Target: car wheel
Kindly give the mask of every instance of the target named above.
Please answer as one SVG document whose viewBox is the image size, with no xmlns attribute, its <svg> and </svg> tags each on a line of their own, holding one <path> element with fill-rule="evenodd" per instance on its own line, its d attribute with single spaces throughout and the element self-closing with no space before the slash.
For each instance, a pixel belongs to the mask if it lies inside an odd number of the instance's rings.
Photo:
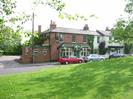
<svg viewBox="0 0 133 99">
<path fill-rule="evenodd" d="M 81 59 L 79 62 L 80 63 L 82 63 Z"/>
<path fill-rule="evenodd" d="M 70 63 L 66 61 L 65 64 L 69 64 Z"/>
</svg>

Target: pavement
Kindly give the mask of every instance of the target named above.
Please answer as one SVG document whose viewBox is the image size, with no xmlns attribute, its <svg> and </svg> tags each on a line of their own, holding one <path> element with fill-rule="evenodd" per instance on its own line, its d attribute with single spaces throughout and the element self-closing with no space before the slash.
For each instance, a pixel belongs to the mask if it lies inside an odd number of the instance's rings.
<svg viewBox="0 0 133 99">
<path fill-rule="evenodd" d="M 42 63 L 28 64 L 21 64 L 14 60 L 16 60 L 20 58 L 20 56 L 1 56 L 0 59 L 0 75 L 13 74 L 17 73 L 30 72 L 40 70 L 44 68 L 48 68 L 57 66 L 60 64 L 57 62 L 50 62 Z"/>
</svg>

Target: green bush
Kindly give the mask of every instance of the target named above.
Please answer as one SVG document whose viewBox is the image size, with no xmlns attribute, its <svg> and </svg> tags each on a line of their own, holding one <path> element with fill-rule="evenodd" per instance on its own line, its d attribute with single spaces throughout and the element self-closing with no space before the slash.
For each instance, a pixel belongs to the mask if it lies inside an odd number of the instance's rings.
<svg viewBox="0 0 133 99">
<path fill-rule="evenodd" d="M 4 52 L 3 50 L 0 50 L 0 56 L 2 56 Z"/>
</svg>

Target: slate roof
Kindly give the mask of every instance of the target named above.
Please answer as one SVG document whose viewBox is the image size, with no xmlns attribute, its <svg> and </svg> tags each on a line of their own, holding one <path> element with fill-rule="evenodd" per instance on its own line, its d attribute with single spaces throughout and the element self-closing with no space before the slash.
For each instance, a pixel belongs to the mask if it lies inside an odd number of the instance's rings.
<svg viewBox="0 0 133 99">
<path fill-rule="evenodd" d="M 44 33 L 52 32 L 65 33 L 78 34 L 82 34 L 93 35 L 100 36 L 100 34 L 95 31 L 86 30 L 80 29 L 68 28 L 60 27 L 56 27 L 56 28 L 51 30 L 49 29 L 43 32 L 42 31 L 42 35 Z"/>
<path fill-rule="evenodd" d="M 112 36 L 111 31 L 106 31 L 100 30 L 96 30 L 96 32 L 103 36 Z"/>
</svg>

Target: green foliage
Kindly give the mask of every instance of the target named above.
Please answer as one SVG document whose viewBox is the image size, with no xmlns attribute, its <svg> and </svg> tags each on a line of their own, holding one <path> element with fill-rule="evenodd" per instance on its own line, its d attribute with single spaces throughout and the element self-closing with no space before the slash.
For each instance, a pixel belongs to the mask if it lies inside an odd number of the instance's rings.
<svg viewBox="0 0 133 99">
<path fill-rule="evenodd" d="M 2 56 L 4 52 L 3 50 L 0 50 L 0 56 Z"/>
<path fill-rule="evenodd" d="M 4 54 L 7 54 L 5 55 L 9 54 L 13 54 L 17 53 L 15 54 L 21 53 L 21 49 L 20 51 L 21 46 L 20 48 L 21 44 L 20 45 L 21 41 L 21 38 L 19 34 L 20 33 L 18 33 L 14 31 L 9 27 L 4 27 L 4 30 L 0 32 L 0 49 L 4 51 Z"/>
<path fill-rule="evenodd" d="M 125 9 L 125 13 L 126 12 L 131 15 L 133 14 L 133 0 L 126 0 L 127 2 Z"/>
<path fill-rule="evenodd" d="M 132 51 L 133 47 L 133 0 L 126 0 L 127 3 L 125 7 L 125 12 L 128 13 L 127 22 L 126 20 L 121 18 L 121 19 L 118 20 L 116 24 L 112 30 L 113 35 L 115 38 L 116 39 L 119 41 L 122 41 L 124 43 L 125 47 L 124 50 L 125 48 L 125 53 L 131 53 L 133 50 Z"/>
<path fill-rule="evenodd" d="M 123 19 L 119 19 L 121 20 L 118 20 L 116 24 L 112 30 L 112 35 L 113 33 L 114 38 L 120 41 L 123 41 L 125 39 L 126 40 L 125 36 L 126 37 L 127 36 L 125 32 L 126 24 L 126 23 Z"/>
<path fill-rule="evenodd" d="M 101 42 L 99 45 L 99 54 L 102 55 L 106 54 L 106 50 L 105 45 L 106 43 L 105 42 Z"/>
<path fill-rule="evenodd" d="M 133 21 L 129 20 L 131 21 L 126 21 L 123 19 L 119 19 L 116 24 L 112 30 L 112 33 L 116 41 L 117 40 L 119 42 L 123 42 L 125 46 L 125 53 L 130 53 L 132 50 L 133 45 L 132 47 L 133 43 Z"/>
<path fill-rule="evenodd" d="M 50 6 L 52 8 L 60 12 L 65 8 L 65 3 L 61 1 L 63 0 L 47 0 L 46 4 Z"/>
<path fill-rule="evenodd" d="M 14 0 L 0 0 L 0 50 L 3 50 L 5 55 L 11 54 L 15 55 L 17 54 L 21 54 L 21 35 L 23 34 L 22 29 L 23 29 L 22 24 L 24 24 L 28 19 L 29 21 L 30 16 L 29 16 L 24 13 L 20 14 L 22 15 L 18 15 L 15 13 L 16 5 L 16 1 Z"/>
<path fill-rule="evenodd" d="M 76 14 L 78 13 L 74 14 L 70 14 L 65 12 L 64 10 L 66 6 L 65 2 L 61 0 L 46 0 L 46 2 L 42 0 L 34 0 L 35 7 L 36 6 L 37 6 L 41 4 L 46 5 L 47 5 L 58 12 L 59 13 L 58 17 L 59 15 L 59 18 L 63 19 L 66 18 L 70 20 L 85 20 L 85 21 L 89 19 L 87 18 L 95 17 L 95 18 L 97 17 L 93 14 L 89 16 L 85 17 L 84 15 Z"/>
<path fill-rule="evenodd" d="M 33 42 L 34 46 L 42 46 L 43 42 L 46 38 L 46 36 L 44 37 L 37 32 L 34 33 L 32 38 L 32 33 L 30 31 L 28 34 L 27 32 L 28 36 L 29 34 L 30 36 L 29 40 L 28 40 L 24 42 L 23 46 L 27 46 L 25 47 L 29 46 L 28 47 L 30 46 L 31 48 Z M 32 42 L 32 40 L 33 40 L 33 41 Z"/>
<path fill-rule="evenodd" d="M 102 61 L 96 62 L 87 63 L 79 64 L 64 65 L 53 68 L 49 68 L 30 73 L 14 74 L 15 75 L 4 76 L 0 76 L 0 99 L 52 99 L 132 99 L 133 97 L 133 90 L 132 92 L 133 86 L 133 57 L 130 57 L 126 58 L 120 58 Z"/>
<path fill-rule="evenodd" d="M 88 35 L 87 39 L 88 38 L 87 42 L 88 40 L 88 45 L 90 46 L 91 52 L 91 53 L 95 53 L 93 52 L 93 48 L 94 36 L 92 35 Z"/>
<path fill-rule="evenodd" d="M 132 53 L 133 51 L 133 44 L 124 44 L 124 53 L 127 54 Z"/>
<path fill-rule="evenodd" d="M 91 53 L 95 54 L 99 53 L 99 50 L 97 49 L 93 49 L 93 52 Z"/>
</svg>

